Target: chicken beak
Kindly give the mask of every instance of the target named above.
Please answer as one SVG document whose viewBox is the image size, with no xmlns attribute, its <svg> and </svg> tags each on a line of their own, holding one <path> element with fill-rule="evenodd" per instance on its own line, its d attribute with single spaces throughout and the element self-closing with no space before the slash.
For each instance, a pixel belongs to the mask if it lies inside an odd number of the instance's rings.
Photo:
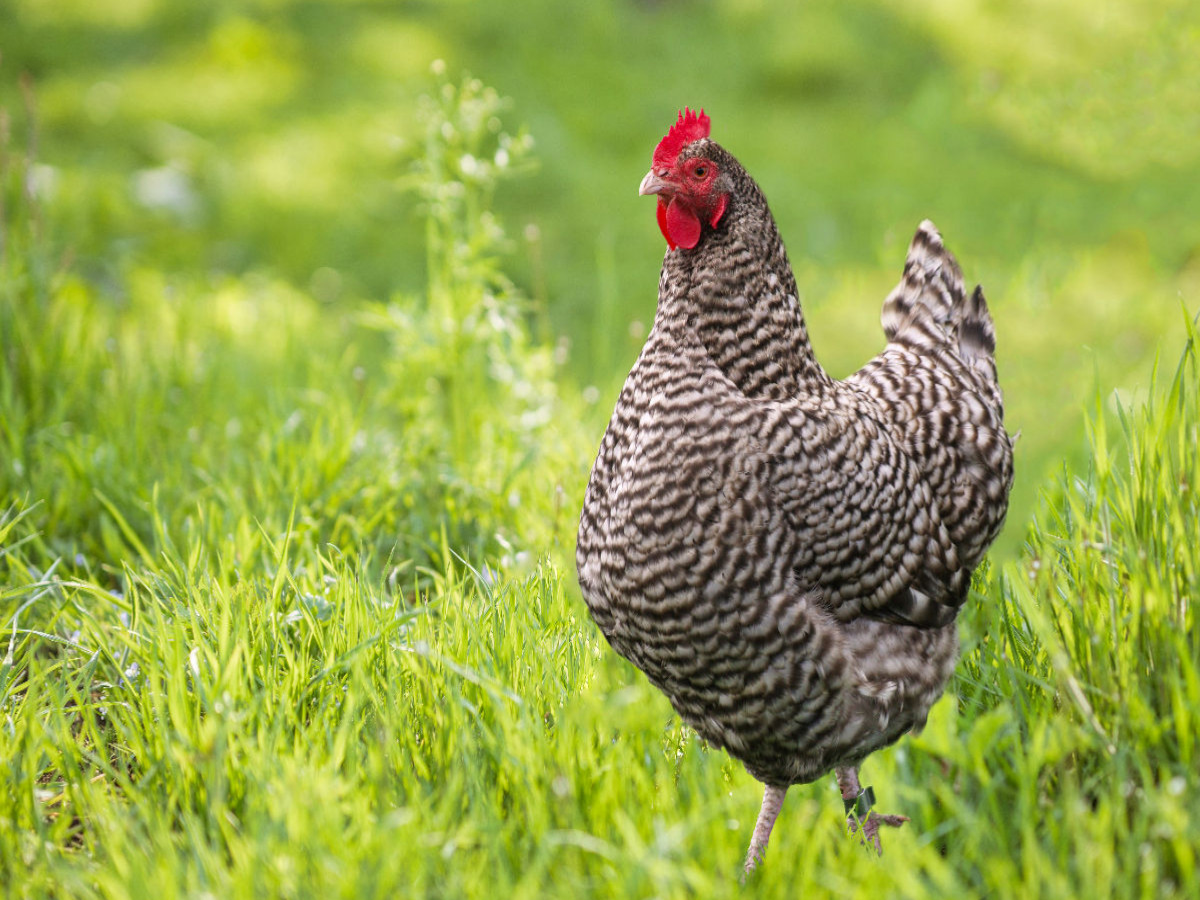
<svg viewBox="0 0 1200 900">
<path fill-rule="evenodd" d="M 657 194 L 669 189 L 670 185 L 668 181 L 651 169 L 642 180 L 639 187 L 639 195 L 646 195 Z"/>
</svg>

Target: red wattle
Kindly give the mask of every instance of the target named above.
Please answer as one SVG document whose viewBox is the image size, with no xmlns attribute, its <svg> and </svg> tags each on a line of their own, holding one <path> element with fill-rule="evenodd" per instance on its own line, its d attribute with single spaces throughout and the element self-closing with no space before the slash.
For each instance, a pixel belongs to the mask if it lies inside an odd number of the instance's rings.
<svg viewBox="0 0 1200 900">
<path fill-rule="evenodd" d="M 672 239 L 667 224 L 667 204 L 661 196 L 657 205 L 657 220 L 661 231 L 671 250 L 676 249 L 676 245 Z"/>
<path fill-rule="evenodd" d="M 664 233 L 670 245 L 690 249 L 695 247 L 701 237 L 701 222 L 695 211 L 688 205 L 675 198 L 670 203 L 666 210 L 665 217 L 660 216 L 660 225 L 665 223 Z"/>
</svg>

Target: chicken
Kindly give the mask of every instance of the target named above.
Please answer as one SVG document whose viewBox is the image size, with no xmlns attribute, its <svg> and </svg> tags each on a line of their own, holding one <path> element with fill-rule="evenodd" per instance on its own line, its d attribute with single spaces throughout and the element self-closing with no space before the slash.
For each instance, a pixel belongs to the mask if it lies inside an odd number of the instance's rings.
<svg viewBox="0 0 1200 900">
<path fill-rule="evenodd" d="M 1002 526 L 1014 471 L 994 361 L 994 328 L 981 289 L 965 294 L 959 268 L 932 223 L 922 222 L 911 244 L 901 282 L 884 302 L 882 318 L 887 347 L 846 381 L 835 380 L 819 365 L 809 341 L 785 248 L 760 188 L 731 154 L 709 138 L 710 118 L 686 109 L 658 146 L 638 192 L 656 196 L 658 222 L 669 247 L 661 271 L 655 323 L 617 401 L 586 490 L 577 539 L 577 575 L 591 615 L 614 649 L 640 669 L 700 736 L 739 759 L 766 788 L 745 864 L 748 873 L 760 862 L 788 787 L 835 772 L 851 826 L 879 849 L 879 827 L 907 821 L 870 810 L 874 791 L 860 787 L 857 768 L 867 755 L 922 727 L 954 668 L 957 651 L 956 615 L 967 597 L 973 571 Z"/>
</svg>

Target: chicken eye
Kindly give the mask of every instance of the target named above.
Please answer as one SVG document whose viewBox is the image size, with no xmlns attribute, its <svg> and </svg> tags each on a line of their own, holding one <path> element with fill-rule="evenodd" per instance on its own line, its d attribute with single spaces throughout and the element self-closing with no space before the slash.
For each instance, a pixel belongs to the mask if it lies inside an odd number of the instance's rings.
<svg viewBox="0 0 1200 900">
<path fill-rule="evenodd" d="M 702 179 L 706 176 L 707 172 L 707 167 L 703 165 L 698 165 L 693 171 L 694 177 Z"/>
</svg>

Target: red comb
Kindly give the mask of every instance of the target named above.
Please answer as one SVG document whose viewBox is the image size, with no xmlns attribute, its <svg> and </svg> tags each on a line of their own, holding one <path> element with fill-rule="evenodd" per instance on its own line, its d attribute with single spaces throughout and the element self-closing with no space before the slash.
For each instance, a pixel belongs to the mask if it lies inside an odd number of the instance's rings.
<svg viewBox="0 0 1200 900">
<path fill-rule="evenodd" d="M 710 133 L 710 118 L 701 110 L 698 114 L 685 107 L 679 114 L 678 120 L 658 145 L 653 156 L 653 168 L 658 169 L 672 167 L 683 148 L 694 141 L 708 137 Z"/>
</svg>

